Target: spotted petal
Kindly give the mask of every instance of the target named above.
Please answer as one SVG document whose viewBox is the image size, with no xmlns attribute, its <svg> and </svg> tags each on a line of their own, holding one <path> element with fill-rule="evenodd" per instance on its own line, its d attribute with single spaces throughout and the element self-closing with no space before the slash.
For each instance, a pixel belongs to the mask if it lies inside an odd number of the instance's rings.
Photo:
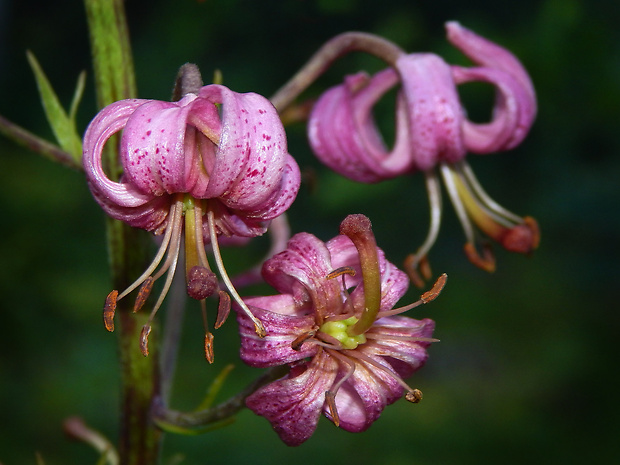
<svg viewBox="0 0 620 465">
<path fill-rule="evenodd" d="M 268 334 L 263 338 L 257 336 L 254 324 L 246 314 L 237 308 L 237 317 L 241 339 L 240 355 L 242 360 L 250 366 L 259 367 L 271 367 L 296 362 L 312 356 L 317 352 L 316 346 L 306 344 L 301 346 L 300 350 L 293 350 L 292 344 L 298 336 L 312 330 L 314 325 L 314 317 L 310 315 L 300 315 L 291 296 L 287 294 L 280 294 L 275 296 L 249 298 L 244 300 L 252 312 L 263 324 Z"/>
<path fill-rule="evenodd" d="M 334 381 L 338 370 L 337 363 L 322 350 L 309 362 L 293 367 L 287 376 L 270 384 L 258 390 L 246 399 L 246 405 L 257 414 L 265 417 L 270 423 L 283 442 L 290 446 L 297 446 L 307 440 L 315 431 L 325 400 L 325 392 L 330 389 Z"/>
</svg>

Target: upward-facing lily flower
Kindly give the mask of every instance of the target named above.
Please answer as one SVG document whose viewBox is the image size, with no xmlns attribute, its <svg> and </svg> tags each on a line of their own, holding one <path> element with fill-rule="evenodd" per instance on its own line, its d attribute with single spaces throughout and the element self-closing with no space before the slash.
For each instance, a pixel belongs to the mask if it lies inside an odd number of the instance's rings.
<svg viewBox="0 0 620 465">
<path fill-rule="evenodd" d="M 248 313 L 260 335 L 264 334 L 263 326 L 244 305 L 227 276 L 219 254 L 218 237 L 249 238 L 265 233 L 270 220 L 282 214 L 293 202 L 299 187 L 300 179 L 298 166 L 288 153 L 285 133 L 276 111 L 267 99 L 254 93 L 238 94 L 220 85 L 207 85 L 175 102 L 135 99 L 118 101 L 103 109 L 91 122 L 84 137 L 84 167 L 92 194 L 107 214 L 132 226 L 163 235 L 161 246 L 152 264 L 139 279 L 120 295 L 115 290 L 107 297 L 104 321 L 108 329 L 113 330 L 113 311 L 116 301 L 142 285 L 136 304 L 137 309 L 143 304 L 155 280 L 167 273 L 166 281 L 152 314 L 159 308 L 171 284 L 184 235 L 187 288 L 190 296 L 202 301 L 218 290 L 218 280 L 210 268 L 205 251 L 205 241 L 211 245 L 219 273 L 233 296 Z M 102 167 L 102 149 L 112 135 L 121 130 L 120 159 L 124 172 L 119 181 L 112 180 Z M 221 291 L 219 296 L 224 315 L 218 315 L 218 321 L 226 314 L 228 295 Z M 146 352 L 146 338 L 151 327 L 147 324 L 143 334 L 143 351 Z M 161 267 L 156 271 L 167 250 L 167 257 Z"/>
<path fill-rule="evenodd" d="M 406 390 L 407 401 L 418 402 L 421 398 L 421 392 L 408 386 L 404 380 L 425 363 L 434 325 L 432 319 L 416 320 L 396 315 L 436 297 L 445 281 L 445 276 L 416 303 L 402 308 L 392 309 L 409 287 L 406 275 L 385 259 L 383 252 L 377 248 L 368 218 L 361 215 L 350 215 L 341 224 L 340 235 L 325 243 L 307 233 L 296 234 L 289 242 L 287 249 L 264 263 L 263 276 L 280 294 L 246 299 L 247 304 L 266 326 L 267 336 L 262 339 L 255 334 L 252 323 L 244 312 L 237 312 L 241 336 L 241 358 L 252 367 L 291 366 L 286 376 L 259 389 L 246 399 L 246 405 L 256 413 L 267 418 L 283 441 L 290 446 L 299 445 L 312 435 L 322 411 L 332 422 L 348 431 L 357 432 L 365 430 L 378 418 L 385 407 L 399 399 Z"/>
<path fill-rule="evenodd" d="M 371 77 L 364 73 L 347 77 L 344 83 L 325 92 L 315 105 L 308 126 L 310 144 L 318 158 L 337 172 L 359 182 L 372 183 L 419 171 L 425 172 L 431 208 L 431 225 L 427 238 L 416 254 L 409 257 L 408 266 L 411 277 L 419 286 L 423 282 L 416 271 L 436 239 L 441 217 L 441 194 L 436 168 L 440 171 L 467 237 L 465 250 L 472 263 L 491 272 L 495 266 L 494 257 L 486 247 L 482 256 L 477 252 L 475 234 L 472 222 L 485 234 L 512 252 L 528 253 L 537 247 L 539 240 L 538 224 L 530 217 L 521 218 L 498 205 L 484 192 L 464 159 L 467 152 L 482 154 L 515 148 L 527 134 L 536 114 L 535 93 L 529 76 L 519 61 L 507 50 L 473 33 L 454 21 L 446 24 L 449 41 L 467 55 L 477 66 L 469 68 L 450 65 L 436 55 L 427 53 L 401 54 L 389 68 Z M 459 99 L 456 85 L 479 80 L 495 86 L 496 94 L 492 119 L 489 123 L 479 124 L 468 120 Z M 398 83 L 402 86 L 397 94 L 396 111 L 396 136 L 392 150 L 386 148 L 372 115 L 372 108 L 387 91 Z M 421 271 L 427 280 L 430 274 L 426 265 Z"/>
</svg>

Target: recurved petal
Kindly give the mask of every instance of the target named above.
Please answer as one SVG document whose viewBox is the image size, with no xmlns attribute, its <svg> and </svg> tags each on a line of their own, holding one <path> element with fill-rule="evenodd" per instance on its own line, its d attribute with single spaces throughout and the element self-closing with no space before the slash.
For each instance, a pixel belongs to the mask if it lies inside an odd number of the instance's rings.
<svg viewBox="0 0 620 465">
<path fill-rule="evenodd" d="M 372 183 L 395 177 L 407 170 L 412 164 L 406 131 L 397 130 L 396 142 L 392 150 L 387 149 L 373 116 L 372 111 L 374 106 L 386 92 L 398 82 L 398 75 L 390 68 L 374 75 L 371 79 L 365 72 L 347 76 L 343 84 L 332 88 L 325 92 L 315 104 L 308 123 L 308 135 L 313 151 L 321 161 L 335 171 L 359 182 Z"/>
<path fill-rule="evenodd" d="M 100 204 L 104 198 L 110 216 L 114 217 L 113 210 L 115 206 L 132 208 L 143 205 L 153 199 L 152 194 L 141 191 L 131 184 L 126 182 L 117 182 L 110 180 L 102 167 L 102 151 L 109 138 L 122 129 L 133 112 L 148 100 L 130 99 L 119 101 L 107 106 L 96 115 L 89 125 L 84 135 L 83 148 L 83 163 L 89 187 Z"/>
<path fill-rule="evenodd" d="M 287 161 L 287 146 L 285 132 L 276 110 L 267 99 L 257 94 L 251 93 L 242 94 L 233 92 L 221 85 L 208 85 L 200 90 L 199 96 L 217 104 L 221 104 L 221 116 L 222 126 L 219 144 L 208 188 L 205 192 L 205 198 L 219 197 L 229 208 L 243 210 L 260 209 L 262 204 L 271 197 L 274 191 L 279 190 Z"/>
<path fill-rule="evenodd" d="M 300 336 L 313 329 L 314 321 L 313 316 L 300 315 L 291 296 L 287 294 L 281 294 L 272 296 L 248 298 L 244 300 L 254 315 L 262 322 L 268 335 L 261 339 L 256 333 L 255 325 L 244 312 L 236 307 L 241 340 L 241 347 L 240 351 L 241 359 L 250 366 L 259 367 L 277 366 L 294 362 L 313 356 L 317 351 L 316 345 L 305 344 L 297 351 L 292 348 L 291 344 Z"/>
<path fill-rule="evenodd" d="M 460 101 L 450 67 L 444 60 L 433 54 L 420 54 L 402 55 L 395 64 L 401 77 L 403 94 L 406 101 L 410 127 L 411 148 L 416 168 L 425 171 L 430 169 L 440 162 L 455 162 L 463 158 L 466 152 L 462 141 L 461 128 L 463 117 Z"/>
<path fill-rule="evenodd" d="M 192 143 L 186 144 L 186 134 L 189 116 L 196 98 L 195 94 L 189 94 L 178 102 L 149 101 L 137 108 L 127 121 L 122 137 L 120 154 L 125 173 L 131 183 L 141 190 L 158 196 L 178 192 L 189 192 L 195 183 L 198 175 L 204 176 L 196 162 L 198 160 L 193 131 L 190 138 Z"/>
<path fill-rule="evenodd" d="M 133 207 L 126 207 L 120 206 L 109 198 L 94 189 L 91 189 L 94 198 L 105 212 L 113 218 L 126 223 L 133 227 L 147 230 L 157 235 L 164 231 L 167 221 L 170 208 L 170 197 L 166 196 L 159 197 L 155 197 L 143 204 Z"/>
<path fill-rule="evenodd" d="M 297 305 L 312 304 L 318 313 L 328 311 L 333 307 L 339 307 L 342 301 L 339 281 L 335 279 L 327 280 L 326 276 L 334 269 L 331 263 L 329 251 L 323 242 L 311 234 L 305 233 L 298 233 L 288 241 L 287 249 L 268 260 L 263 266 L 262 273 L 265 280 L 279 292 L 293 295 Z"/>
<path fill-rule="evenodd" d="M 455 81 L 459 84 L 474 81 L 488 82 L 496 87 L 496 94 L 491 123 L 477 124 L 465 119 L 463 126 L 463 135 L 466 148 L 470 151 L 476 153 L 490 153 L 502 150 L 508 150 L 520 144 L 527 134 L 534 120 L 536 103 L 523 85 L 515 78 L 503 70 L 488 68 L 465 68 L 454 66 L 453 70 Z"/>
<path fill-rule="evenodd" d="M 291 372 L 285 377 L 261 388 L 246 399 L 246 405 L 257 414 L 265 417 L 270 423 L 283 442 L 290 446 L 300 445 L 314 434 L 325 400 L 325 394 L 333 385 L 338 369 L 338 364 L 321 350 L 311 361 L 291 368 Z"/>
<path fill-rule="evenodd" d="M 510 51 L 476 34 L 472 31 L 464 27 L 455 21 L 446 22 L 447 39 L 456 47 L 460 50 L 476 64 L 483 66 L 502 70 L 515 77 L 522 85 L 530 97 L 535 103 L 535 93 L 533 85 L 529 75 L 521 63 Z M 535 105 L 532 112 L 536 112 Z"/>
<path fill-rule="evenodd" d="M 279 188 L 273 190 L 271 196 L 263 201 L 261 205 L 246 211 L 239 211 L 238 214 L 247 218 L 266 220 L 271 220 L 283 214 L 293 203 L 299 190 L 301 178 L 299 168 L 293 157 L 287 154 L 286 159 L 286 163 L 282 175 Z"/>
<path fill-rule="evenodd" d="M 537 108 L 535 91 L 530 77 L 521 63 L 511 52 L 463 27 L 457 22 L 447 22 L 446 27 L 448 40 L 458 48 L 476 64 L 488 68 L 502 71 L 512 77 L 516 83 L 512 82 L 501 75 L 484 74 L 478 78 L 484 81 L 493 82 L 498 88 L 498 99 L 496 103 L 496 112 L 502 109 L 501 93 L 504 99 L 512 93 L 518 106 L 518 119 L 517 126 L 505 148 L 509 149 L 519 144 L 527 134 L 536 116 Z"/>
</svg>

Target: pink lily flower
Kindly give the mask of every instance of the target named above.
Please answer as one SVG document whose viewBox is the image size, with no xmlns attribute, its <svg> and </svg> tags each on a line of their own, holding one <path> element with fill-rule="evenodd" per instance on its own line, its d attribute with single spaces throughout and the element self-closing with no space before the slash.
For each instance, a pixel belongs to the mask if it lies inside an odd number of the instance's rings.
<svg viewBox="0 0 620 465">
<path fill-rule="evenodd" d="M 261 235 L 266 231 L 270 221 L 283 213 L 295 199 L 300 183 L 299 167 L 288 153 L 285 133 L 276 111 L 267 99 L 254 93 L 238 94 L 220 85 L 207 85 L 175 102 L 135 99 L 118 101 L 104 108 L 91 122 L 85 134 L 83 161 L 89 187 L 95 199 L 107 214 L 132 226 L 163 236 L 160 248 L 153 262 L 140 278 L 119 296 L 116 290 L 107 297 L 104 320 L 108 329 L 113 330 L 113 312 L 116 301 L 142 285 L 135 307 L 141 306 L 150 292 L 154 281 L 167 272 L 166 282 L 152 314 L 159 308 L 171 284 L 176 268 L 183 235 L 185 246 L 186 276 L 189 295 L 201 301 L 218 291 L 218 280 L 209 265 L 205 250 L 205 242 L 211 245 L 220 276 L 233 296 L 248 313 L 260 334 L 265 334 L 262 325 L 244 305 L 228 278 L 219 253 L 218 238 L 249 238 Z M 117 180 L 103 169 L 102 150 L 112 135 L 122 130 L 119 155 L 124 174 Z M 220 300 L 223 311 L 218 317 L 216 328 L 227 313 L 226 298 L 220 291 Z M 148 324 L 144 330 L 143 352 L 147 353 L 146 342 L 150 328 Z M 167 251 L 167 256 L 160 269 L 156 270 Z"/>
<path fill-rule="evenodd" d="M 529 217 L 519 217 L 500 206 L 485 193 L 464 159 L 467 152 L 485 154 L 514 148 L 525 138 L 536 116 L 536 98 L 530 78 L 518 59 L 507 50 L 475 34 L 453 21 L 446 25 L 449 41 L 467 55 L 477 66 L 469 68 L 447 64 L 440 56 L 428 53 L 401 54 L 395 61 L 393 66 L 371 77 L 364 73 L 346 77 L 344 84 L 331 88 L 322 95 L 314 107 L 308 125 L 309 140 L 314 152 L 323 163 L 344 176 L 360 182 L 372 183 L 419 171 L 425 172 L 431 209 L 431 226 L 425 241 L 416 254 L 409 257 L 407 267 L 412 280 L 419 285 L 424 284 L 417 271 L 419 265 L 426 280 L 431 276 L 425 258 L 436 239 L 441 219 L 441 193 L 437 170 L 440 172 L 464 229 L 467 240 L 465 250 L 472 263 L 491 272 L 495 267 L 494 257 L 486 246 L 482 257 L 477 253 L 475 224 L 479 230 L 508 250 L 520 253 L 529 253 L 539 245 L 539 232 L 535 220 Z M 457 85 L 474 81 L 486 82 L 497 88 L 492 120 L 487 123 L 474 123 L 468 119 L 459 99 Z M 396 103 L 396 137 L 391 150 L 386 146 L 372 116 L 372 108 L 386 92 L 397 84 L 401 84 Z"/>
<path fill-rule="evenodd" d="M 272 296 L 247 298 L 246 303 L 265 325 L 268 335 L 262 339 L 256 336 L 252 323 L 244 312 L 237 312 L 241 338 L 241 359 L 254 367 L 290 366 L 288 375 L 257 390 L 246 399 L 246 405 L 256 413 L 268 419 L 279 436 L 287 445 L 297 446 L 314 434 L 321 412 L 337 426 L 352 432 L 364 431 L 378 418 L 385 407 L 399 399 L 405 391 L 407 400 L 417 403 L 421 398 L 421 392 L 408 386 L 404 379 L 423 366 L 427 359 L 426 349 L 433 340 L 434 321 L 428 319 L 418 320 L 396 315 L 435 298 L 443 285 L 445 278 L 417 302 L 407 307 L 392 309 L 408 288 L 408 276 L 386 260 L 382 251 L 377 248 L 368 218 L 361 215 L 350 215 L 341 225 L 341 235 L 325 243 L 311 234 L 301 233 L 291 237 L 287 249 L 268 260 L 263 267 L 263 278 L 280 293 Z"/>
</svg>

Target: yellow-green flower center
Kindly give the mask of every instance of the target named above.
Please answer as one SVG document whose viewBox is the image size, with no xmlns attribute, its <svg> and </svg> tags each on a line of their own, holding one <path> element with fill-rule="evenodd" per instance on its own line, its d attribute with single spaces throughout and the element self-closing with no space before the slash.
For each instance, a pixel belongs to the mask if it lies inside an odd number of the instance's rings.
<svg viewBox="0 0 620 465">
<path fill-rule="evenodd" d="M 354 317 L 343 320 L 326 322 L 321 326 L 319 330 L 324 333 L 335 338 L 342 344 L 344 349 L 355 349 L 358 345 L 366 342 L 366 338 L 363 334 L 352 336 L 347 332 L 349 328 L 357 323 L 358 318 Z"/>
</svg>

